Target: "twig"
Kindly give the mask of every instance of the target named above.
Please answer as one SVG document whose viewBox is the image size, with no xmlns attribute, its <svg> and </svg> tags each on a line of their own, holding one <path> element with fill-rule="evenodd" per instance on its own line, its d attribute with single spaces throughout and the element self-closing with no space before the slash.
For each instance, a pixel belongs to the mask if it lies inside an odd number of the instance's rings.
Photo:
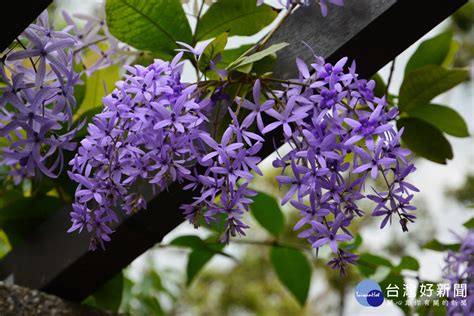
<svg viewBox="0 0 474 316">
<path fill-rule="evenodd" d="M 393 74 L 395 69 L 396 58 L 394 58 L 391 64 L 390 72 L 386 87 L 385 95 L 388 95 L 390 85 L 392 81 Z"/>
</svg>

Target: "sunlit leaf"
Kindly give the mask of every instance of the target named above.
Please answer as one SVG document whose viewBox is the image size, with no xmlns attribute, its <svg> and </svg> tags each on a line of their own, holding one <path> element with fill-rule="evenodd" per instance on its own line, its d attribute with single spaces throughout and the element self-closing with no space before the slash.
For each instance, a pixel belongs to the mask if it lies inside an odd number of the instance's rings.
<svg viewBox="0 0 474 316">
<path fill-rule="evenodd" d="M 247 36 L 255 34 L 273 21 L 279 13 L 276 10 L 265 4 L 256 7 L 254 0 L 220 0 L 211 5 L 207 12 L 203 15 L 197 27 L 195 38 L 199 41 L 214 37 L 224 32 L 229 32 L 229 36 L 240 35 Z"/>
<path fill-rule="evenodd" d="M 415 52 L 411 57 L 408 62 L 405 69 L 405 73 L 408 73 L 414 70 L 422 67 L 428 65 L 442 65 L 445 60 L 450 52 L 452 39 L 453 36 L 452 31 L 446 31 L 436 36 L 421 43 Z"/>
<path fill-rule="evenodd" d="M 107 0 L 106 5 L 106 10 L 107 24 L 110 32 L 118 39 L 138 49 L 151 51 L 157 53 L 162 53 L 158 57 L 170 56 L 175 55 L 176 41 L 191 43 L 192 37 L 191 29 L 182 6 L 179 0 Z"/>
</svg>

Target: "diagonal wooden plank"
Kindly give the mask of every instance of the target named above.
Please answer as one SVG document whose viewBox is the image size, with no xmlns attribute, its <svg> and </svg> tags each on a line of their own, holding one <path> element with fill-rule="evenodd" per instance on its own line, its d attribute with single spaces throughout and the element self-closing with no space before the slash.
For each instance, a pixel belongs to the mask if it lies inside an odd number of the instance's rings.
<svg viewBox="0 0 474 316">
<path fill-rule="evenodd" d="M 88 252 L 88 239 L 86 235 L 69 235 L 65 233 L 69 223 L 69 216 L 65 210 L 59 211 L 33 232 L 30 237 L 17 247 L 0 262 L 0 278 L 12 277 L 17 284 L 42 290 L 67 299 L 79 301 L 85 298 L 102 284 L 159 241 L 170 231 L 183 221 L 178 205 L 191 200 L 191 192 L 183 191 L 180 185 L 174 183 L 167 192 L 160 193 L 149 204 L 148 209 L 122 221 L 117 227 L 112 240 L 105 251 Z M 329 17 L 325 19 L 320 17 L 319 8 L 315 5 L 310 8 L 298 10 L 275 36 L 273 42 L 284 41 L 293 44 L 278 57 L 277 73 L 283 78 L 291 78 L 295 70 L 294 59 L 299 56 L 309 60 L 312 53 L 303 45 L 302 41 L 315 48 L 316 52 L 333 62 L 343 56 L 358 59 L 358 72 L 365 76 L 373 74 L 419 38 L 463 5 L 468 0 L 348 0 L 345 8 L 332 8 Z M 267 136 L 265 145 L 260 154 L 264 158 L 272 153 L 276 145 L 281 143 L 278 132 Z"/>
<path fill-rule="evenodd" d="M 4 51 L 27 26 L 33 22 L 36 18 L 53 0 L 16 0 L 14 1 L 4 1 L 1 6 L 1 10 L 3 14 L 3 18 L 0 21 L 0 28 L 2 32 L 0 36 L 0 52 Z"/>
</svg>

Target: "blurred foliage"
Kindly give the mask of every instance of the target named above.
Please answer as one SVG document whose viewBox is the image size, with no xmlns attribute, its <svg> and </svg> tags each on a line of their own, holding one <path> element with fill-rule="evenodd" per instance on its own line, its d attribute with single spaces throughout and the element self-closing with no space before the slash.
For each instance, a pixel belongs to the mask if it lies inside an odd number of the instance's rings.
<svg viewBox="0 0 474 316">
<path fill-rule="evenodd" d="M 463 184 L 457 188 L 452 188 L 447 191 L 447 195 L 455 199 L 461 203 L 466 205 L 470 205 L 474 204 L 474 174 L 471 174 L 466 177 L 464 184 Z"/>
<path fill-rule="evenodd" d="M 459 38 L 460 44 L 461 42 L 460 48 L 455 60 L 454 65 L 458 67 L 463 67 L 471 65 L 472 61 L 474 57 L 474 0 L 469 0 L 467 4 L 465 5 L 459 10 L 453 14 L 450 20 L 452 29 L 453 28 L 457 38 Z"/>
</svg>

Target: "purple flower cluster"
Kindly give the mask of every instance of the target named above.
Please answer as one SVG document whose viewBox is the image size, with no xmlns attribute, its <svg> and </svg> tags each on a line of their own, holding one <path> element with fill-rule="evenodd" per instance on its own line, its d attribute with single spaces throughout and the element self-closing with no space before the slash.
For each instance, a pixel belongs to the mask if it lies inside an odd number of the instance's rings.
<svg viewBox="0 0 474 316">
<path fill-rule="evenodd" d="M 76 156 L 70 163 L 72 167 L 71 178 L 79 184 L 75 195 L 76 200 L 71 213 L 72 225 L 69 232 L 86 229 L 92 236 L 91 248 L 95 249 L 97 245 L 109 240 L 113 225 L 119 219 L 113 208 L 121 207 L 128 215 L 146 206 L 145 197 L 137 191 L 139 183 L 147 182 L 162 191 L 172 182 L 188 181 L 185 189 L 200 191 L 193 204 L 183 206 L 186 217 L 197 226 L 198 217 L 203 216 L 207 223 L 218 220 L 221 216 L 225 216 L 226 225 L 222 240 L 226 241 L 231 236 L 244 233 L 243 229 L 248 227 L 241 221 L 242 213 L 247 210 L 254 192 L 246 187 L 252 178 L 251 170 L 261 173 L 256 165 L 261 159 L 254 156 L 260 149 L 263 138 L 247 130 L 251 122 L 239 124 L 236 115 L 218 143 L 210 134 L 206 123 L 215 98 L 202 98 L 197 85 L 186 85 L 180 82 L 182 67 L 181 61 L 182 51 L 170 63 L 158 60 L 148 67 L 127 67 L 128 73 L 123 81 L 117 82 L 117 89 L 111 94 L 104 98 L 104 110 L 96 116 L 88 127 L 89 135 L 83 140 Z M 243 178 L 245 183 L 236 183 Z"/>
<path fill-rule="evenodd" d="M 95 116 L 87 128 L 89 135 L 83 139 L 75 157 L 70 163 L 72 170 L 68 175 L 79 184 L 76 193 L 76 201 L 71 214 L 73 225 L 69 231 L 86 229 L 93 234 L 91 248 L 95 249 L 97 245 L 108 240 L 113 223 L 119 220 L 113 208 L 120 206 L 127 214 L 137 211 L 146 205 L 144 195 L 132 192 L 132 186 L 141 178 L 161 188 L 165 188 L 170 182 L 179 181 L 190 176 L 187 166 L 196 158 L 191 145 L 193 139 L 200 137 L 197 129 L 205 119 L 202 112 L 208 104 L 207 100 L 200 101 L 196 97 L 196 85 L 186 86 L 179 81 L 182 67 L 179 63 L 182 52 L 170 63 L 158 60 L 148 67 L 136 66 L 127 68 L 128 72 L 125 76 L 125 80 L 117 82 L 115 91 L 104 98 L 104 107 L 103 112 Z"/>
<path fill-rule="evenodd" d="M 455 235 L 461 244 L 458 252 L 448 251 L 447 255 L 445 259 L 446 265 L 444 268 L 444 278 L 449 281 L 450 285 L 448 296 L 451 302 L 447 308 L 447 315 L 451 316 L 464 315 L 472 315 L 474 312 L 474 231 L 470 230 L 464 238 L 463 237 Z M 465 300 L 467 304 L 461 304 L 460 300 Z"/>
<path fill-rule="evenodd" d="M 411 212 L 416 208 L 410 204 L 413 197 L 411 191 L 419 191 L 416 187 L 406 182 L 406 177 L 416 169 L 406 158 L 411 152 L 400 147 L 400 137 L 403 131 L 397 131 L 392 123 L 398 113 L 397 108 L 389 107 L 385 99 L 374 96 L 374 81 L 359 80 L 354 63 L 348 71 L 343 71 L 348 58 L 342 59 L 334 65 L 328 64 L 321 58 L 317 58 L 315 63 L 311 64 L 312 72 L 303 61 L 298 60 L 299 78 L 284 86 L 282 91 L 270 91 L 278 107 L 266 110 L 266 114 L 274 118 L 275 122 L 268 124 L 261 132 L 267 133 L 281 126 L 286 143 L 290 145 L 290 150 L 273 162 L 274 167 L 282 169 L 281 175 L 277 177 L 279 184 L 289 189 L 283 198 L 282 204 L 289 202 L 300 211 L 301 217 L 294 230 L 305 229 L 298 236 L 308 240 L 315 249 L 327 243 L 335 255 L 332 265 L 340 268 L 342 274 L 346 263 L 353 263 L 355 257 L 338 247 L 339 242 L 347 242 L 353 238 L 348 228 L 354 218 L 364 214 L 356 202 L 366 197 L 376 203 L 372 216 L 383 216 L 381 228 L 391 221 L 393 216 L 398 217 L 403 230 L 407 232 L 407 221 L 414 221 L 415 217 Z M 381 179 L 386 189 L 380 192 L 372 188 L 374 194 L 364 195 L 366 181 Z"/>
<path fill-rule="evenodd" d="M 40 174 L 56 178 L 61 172 L 64 165 L 64 150 L 71 151 L 75 150 L 76 144 L 73 139 L 84 124 L 80 123 L 73 128 L 73 113 L 76 108 L 76 99 L 74 95 L 74 86 L 82 84 L 81 78 L 82 72 L 78 72 L 78 64 L 86 65 L 91 61 L 91 51 L 98 55 L 95 60 L 85 71 L 89 76 L 95 71 L 113 64 L 126 61 L 126 55 L 116 53 L 128 49 L 109 34 L 103 16 L 96 18 L 79 16 L 87 22 L 80 29 L 68 14 L 63 15 L 68 24 L 62 31 L 56 31 L 46 9 L 38 18 L 35 24 L 30 25 L 22 34 L 13 48 L 7 51 L 0 64 L 0 76 L 6 86 L 0 89 L 0 135 L 7 140 L 0 149 L 0 162 L 12 169 L 11 174 L 17 184 L 26 177 L 31 177 Z M 106 48 L 105 52 L 100 48 L 99 44 Z"/>
<path fill-rule="evenodd" d="M 390 108 L 385 99 L 374 96 L 375 82 L 358 79 L 354 64 L 346 70 L 347 57 L 332 65 L 317 57 L 310 68 L 298 58 L 299 77 L 281 85 L 281 90 L 274 90 L 271 78 L 254 79 L 252 100 L 238 96 L 232 101 L 226 93 L 228 82 L 223 80 L 188 85 L 181 83 L 182 51 L 170 63 L 159 60 L 147 67 L 127 67 L 128 73 L 113 93 L 104 98 L 104 109 L 88 127 L 89 135 L 83 140 L 76 156 L 71 162 L 70 178 L 79 183 L 73 210 L 71 231 L 86 229 L 93 234 L 92 248 L 107 240 L 118 217 L 113 209 L 120 207 L 128 214 L 146 206 L 145 198 L 136 187 L 145 181 L 162 191 L 173 181 L 186 182 L 184 189 L 197 191 L 193 202 L 182 206 L 186 218 L 195 225 L 224 220 L 225 228 L 221 240 L 226 243 L 231 236 L 244 235 L 247 225 L 241 220 L 256 193 L 248 187 L 255 174 L 262 174 L 257 165 L 265 133 L 279 133 L 291 149 L 273 162 L 274 168 L 281 168 L 281 175 L 277 177 L 279 184 L 289 188 L 281 203 L 290 202 L 300 213 L 301 217 L 294 230 L 304 229 L 299 237 L 307 239 L 316 250 L 327 243 L 335 256 L 328 264 L 344 273 L 347 265 L 355 263 L 358 257 L 339 245 L 348 241 L 353 238 L 348 228 L 354 218 L 364 214 L 356 203 L 366 197 L 376 203 L 372 216 L 383 216 L 381 228 L 397 216 L 405 232 L 409 221 L 414 221 L 411 191 L 419 191 L 405 179 L 415 168 L 406 157 L 411 153 L 400 147 L 400 137 L 403 131 L 397 131 L 392 123 L 398 113 L 395 107 Z M 220 107 L 229 116 L 230 122 L 220 137 L 215 121 L 209 120 Z M 366 182 L 381 179 L 386 189 L 364 196 Z M 205 89 L 215 84 L 211 94 Z"/>
<path fill-rule="evenodd" d="M 75 149 L 75 145 L 72 141 L 81 124 L 75 128 L 71 128 L 73 110 L 77 104 L 74 95 L 74 86 L 79 83 L 79 74 L 74 70 L 73 49 L 75 42 L 74 38 L 64 31 L 55 31 L 49 20 L 48 12 L 44 11 L 39 17 L 36 23 L 31 25 L 25 30 L 14 46 L 22 46 L 20 50 L 10 49 L 2 60 L 0 67 L 0 76 L 5 85 L 0 90 L 2 94 L 0 98 L 0 135 L 5 138 L 5 142 L 0 150 L 0 163 L 11 168 L 11 174 L 18 184 L 23 178 L 34 176 L 39 173 L 51 177 L 57 177 L 63 167 L 63 150 L 71 151 Z"/>
<path fill-rule="evenodd" d="M 313 2 L 313 0 L 279 0 L 280 4 L 286 8 L 286 9 L 290 9 L 292 7 L 296 5 L 300 5 L 306 7 L 310 6 Z M 330 3 L 339 6 L 344 6 L 344 0 L 319 0 L 318 2 L 320 6 L 322 15 L 326 17 L 328 13 L 328 4 Z M 257 5 L 259 6 L 263 4 L 265 0 L 257 0 Z"/>
<path fill-rule="evenodd" d="M 258 175 L 263 175 L 257 165 L 261 160 L 257 155 L 261 148 L 264 138 L 250 130 L 256 118 L 258 127 L 261 123 L 260 109 L 272 107 L 274 101 L 268 101 L 260 106 L 260 83 L 257 79 L 253 93 L 255 104 L 241 98 L 237 100 L 237 104 L 246 108 L 250 108 L 254 110 L 239 124 L 236 113 L 229 109 L 228 111 L 232 119 L 231 123 L 223 134 L 220 143 L 217 143 L 209 133 L 205 132 L 200 133 L 200 139 L 206 144 L 207 150 L 202 158 L 197 159 L 204 171 L 195 176 L 186 188 L 198 188 L 200 193 L 193 203 L 182 207 L 188 220 L 196 225 L 198 219 L 202 216 L 207 224 L 224 217 L 225 223 L 224 232 L 221 237 L 221 242 L 228 242 L 230 236 L 245 235 L 244 229 L 249 228 L 241 220 L 243 213 L 249 210 L 249 204 L 253 202 L 251 197 L 256 195 L 255 191 L 248 189 L 248 185 L 254 177 L 250 171 L 255 171 Z"/>
</svg>

